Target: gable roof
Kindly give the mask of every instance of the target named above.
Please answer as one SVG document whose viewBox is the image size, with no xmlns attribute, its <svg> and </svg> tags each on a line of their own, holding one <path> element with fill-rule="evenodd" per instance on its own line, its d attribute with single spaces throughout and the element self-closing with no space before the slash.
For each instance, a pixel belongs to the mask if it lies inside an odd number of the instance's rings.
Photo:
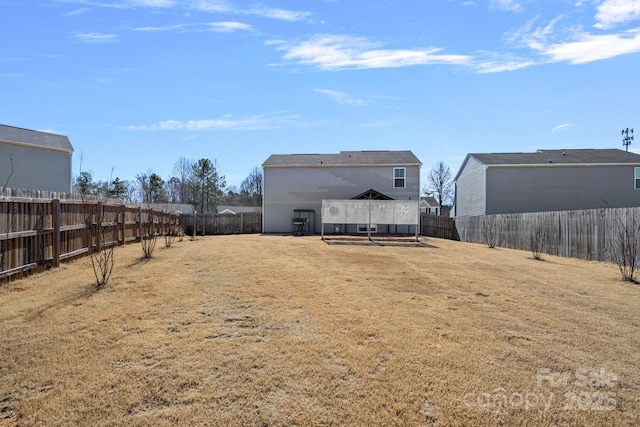
<svg viewBox="0 0 640 427">
<path fill-rule="evenodd" d="M 564 165 L 568 166 L 585 165 L 607 165 L 636 164 L 640 165 L 640 155 L 632 152 L 629 152 L 618 149 L 582 149 L 548 150 L 540 149 L 533 153 L 471 153 L 467 155 L 454 179 L 456 181 L 464 169 L 468 161 L 471 157 L 488 167 L 495 166 L 559 166 Z"/>
<path fill-rule="evenodd" d="M 571 150 L 538 150 L 534 153 L 497 153 L 471 154 L 469 155 L 486 165 L 526 165 L 559 164 L 583 164 L 640 163 L 640 155 L 618 149 L 573 149 Z"/>
<path fill-rule="evenodd" d="M 420 203 L 422 204 L 423 202 L 429 206 L 430 207 L 439 207 L 439 205 L 437 201 L 434 197 L 430 196 L 426 196 L 428 197 L 420 197 Z"/>
<path fill-rule="evenodd" d="M 360 194 L 353 197 L 352 196 L 352 200 L 392 200 L 394 199 L 390 197 L 373 189 L 370 189 Z"/>
<path fill-rule="evenodd" d="M 0 141 L 16 144 L 23 145 L 35 146 L 59 151 L 63 151 L 71 153 L 73 152 L 73 148 L 67 136 L 18 128 L 4 125 L 0 125 Z"/>
<path fill-rule="evenodd" d="M 280 155 L 276 154 L 272 155 L 263 163 L 262 167 L 311 167 L 334 166 L 381 166 L 385 165 L 394 166 L 421 166 L 422 164 L 414 154 L 410 151 L 342 151 L 338 154 L 298 154 Z"/>
</svg>

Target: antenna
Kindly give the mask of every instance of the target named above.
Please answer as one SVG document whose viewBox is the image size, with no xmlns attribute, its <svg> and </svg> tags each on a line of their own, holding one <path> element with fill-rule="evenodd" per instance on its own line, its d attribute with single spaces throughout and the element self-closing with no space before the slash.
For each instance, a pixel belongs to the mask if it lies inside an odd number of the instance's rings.
<svg viewBox="0 0 640 427">
<path fill-rule="evenodd" d="M 630 145 L 634 138 L 633 133 L 634 133 L 634 129 L 633 128 L 631 129 L 627 128 L 622 130 L 622 134 L 623 138 L 622 137 L 623 142 L 623 146 L 625 146 L 626 150 L 627 152 L 628 150 L 628 146 Z"/>
</svg>

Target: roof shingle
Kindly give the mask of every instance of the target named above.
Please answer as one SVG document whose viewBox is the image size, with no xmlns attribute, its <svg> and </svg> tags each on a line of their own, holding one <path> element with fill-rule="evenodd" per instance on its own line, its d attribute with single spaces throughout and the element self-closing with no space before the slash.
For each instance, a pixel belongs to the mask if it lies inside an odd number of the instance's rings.
<svg viewBox="0 0 640 427">
<path fill-rule="evenodd" d="M 50 149 L 66 151 L 72 153 L 73 149 L 68 137 L 66 136 L 13 127 L 4 125 L 0 125 L 0 141 L 4 141 L 12 143 L 23 144 L 44 147 Z"/>
<path fill-rule="evenodd" d="M 338 154 L 298 154 L 280 155 L 276 154 L 272 155 L 263 163 L 263 167 L 287 167 L 352 166 L 407 165 L 418 166 L 422 164 L 415 155 L 410 151 L 405 151 L 342 151 Z"/>
<path fill-rule="evenodd" d="M 534 153 L 473 153 L 468 155 L 475 158 L 486 165 L 539 165 L 552 163 L 553 164 L 585 164 L 640 163 L 640 155 L 618 149 L 571 149 L 567 150 L 539 150 Z"/>
</svg>

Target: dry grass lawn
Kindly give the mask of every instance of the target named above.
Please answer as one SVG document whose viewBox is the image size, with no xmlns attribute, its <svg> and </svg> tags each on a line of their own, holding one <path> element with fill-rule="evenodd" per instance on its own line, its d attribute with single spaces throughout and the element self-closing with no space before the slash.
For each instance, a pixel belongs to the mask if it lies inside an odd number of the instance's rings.
<svg viewBox="0 0 640 427">
<path fill-rule="evenodd" d="M 116 250 L 116 267 L 108 288 L 92 292 L 93 274 L 89 259 L 82 259 L 44 273 L 0 287 L 0 425 L 237 425 L 250 426 L 295 425 L 640 425 L 640 286 L 622 282 L 615 265 L 544 256 L 545 261 L 534 261 L 530 253 L 427 238 L 421 247 L 325 244 L 318 238 L 244 235 L 200 238 L 176 243 L 169 250 L 159 245 L 150 261 L 141 260 L 142 250 L 136 243 Z"/>
</svg>

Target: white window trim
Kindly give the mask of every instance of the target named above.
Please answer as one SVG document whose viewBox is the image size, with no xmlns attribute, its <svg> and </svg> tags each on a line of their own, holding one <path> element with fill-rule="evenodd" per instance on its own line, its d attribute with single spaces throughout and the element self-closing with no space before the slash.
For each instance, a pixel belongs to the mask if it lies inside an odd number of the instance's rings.
<svg viewBox="0 0 640 427">
<path fill-rule="evenodd" d="M 393 176 L 393 188 L 406 188 L 407 182 L 406 183 L 407 177 L 406 167 L 394 167 L 392 172 Z M 404 171 L 403 176 L 403 178 L 396 178 L 396 173 L 395 175 L 396 170 L 398 170 L 401 169 Z M 396 179 L 403 179 L 403 186 L 396 186 Z"/>
<path fill-rule="evenodd" d="M 634 185 L 634 189 L 639 190 L 640 190 L 640 188 L 637 183 L 640 178 L 640 167 L 635 167 L 634 170 L 634 181 L 633 179 Z"/>
</svg>

